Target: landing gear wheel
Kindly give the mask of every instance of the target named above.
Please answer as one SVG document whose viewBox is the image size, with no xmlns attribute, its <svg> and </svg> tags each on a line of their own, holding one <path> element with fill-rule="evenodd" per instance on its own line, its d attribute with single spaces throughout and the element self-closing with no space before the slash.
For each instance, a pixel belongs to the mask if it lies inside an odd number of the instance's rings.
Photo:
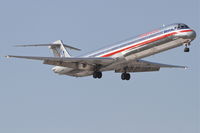
<svg viewBox="0 0 200 133">
<path fill-rule="evenodd" d="M 96 73 L 93 73 L 93 78 L 95 78 L 96 80 L 97 77 Z"/>
<path fill-rule="evenodd" d="M 184 50 L 184 52 L 189 52 L 191 50 L 187 47 L 185 47 Z"/>
<path fill-rule="evenodd" d="M 97 78 L 101 79 L 99 78 L 102 78 L 102 72 L 98 72 L 97 77 Z"/>
<path fill-rule="evenodd" d="M 184 47 L 184 52 L 189 52 L 190 50 L 188 46 L 190 45 L 190 42 L 184 44 L 185 48 Z"/>
<path fill-rule="evenodd" d="M 122 73 L 121 75 L 121 79 L 124 80 L 130 80 L 130 74 L 128 73 Z"/>
<path fill-rule="evenodd" d="M 130 74 L 128 72 L 126 75 L 126 80 L 130 80 Z"/>
<path fill-rule="evenodd" d="M 98 79 L 102 78 L 102 72 L 98 71 L 97 71 L 93 73 L 93 78 L 96 78 L 94 79 L 98 78 Z"/>
<path fill-rule="evenodd" d="M 124 80 L 126 79 L 125 75 L 127 74 L 123 73 L 121 75 L 121 79 Z"/>
</svg>

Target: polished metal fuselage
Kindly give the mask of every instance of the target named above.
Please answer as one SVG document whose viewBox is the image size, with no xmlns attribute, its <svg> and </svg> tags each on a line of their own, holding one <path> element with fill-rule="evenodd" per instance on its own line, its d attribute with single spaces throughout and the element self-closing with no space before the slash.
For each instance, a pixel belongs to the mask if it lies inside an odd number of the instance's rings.
<svg viewBox="0 0 200 133">
<path fill-rule="evenodd" d="M 111 64 L 106 66 L 102 66 L 99 71 L 104 71 L 115 70 L 118 66 L 121 67 L 126 66 L 128 62 L 132 61 L 156 54 L 157 53 L 171 49 L 185 44 L 190 44 L 190 43 L 196 36 L 196 34 L 194 30 L 187 28 L 180 29 L 176 29 L 176 28 L 178 24 L 171 24 L 173 25 L 166 26 L 148 33 L 140 35 L 130 40 L 125 41 L 121 43 L 114 45 L 104 49 L 99 50 L 83 56 L 81 57 L 111 57 L 116 59 L 116 61 L 115 62 Z M 89 69 L 75 69 L 63 67 L 57 67 L 57 73 L 62 74 L 79 77 L 84 76 L 92 75 L 94 71 L 95 70 Z"/>
</svg>

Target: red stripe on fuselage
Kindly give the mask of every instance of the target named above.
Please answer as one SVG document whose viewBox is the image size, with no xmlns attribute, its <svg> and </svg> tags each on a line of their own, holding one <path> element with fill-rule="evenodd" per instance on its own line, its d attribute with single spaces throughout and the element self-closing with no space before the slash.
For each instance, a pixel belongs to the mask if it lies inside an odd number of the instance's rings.
<svg viewBox="0 0 200 133">
<path fill-rule="evenodd" d="M 175 31 L 175 32 L 164 35 L 161 36 L 150 40 L 146 41 L 136 44 L 133 45 L 119 50 L 115 51 L 111 53 L 106 54 L 99 57 L 108 57 L 113 55 L 124 51 L 135 47 L 144 45 L 158 40 L 171 36 L 175 34 L 177 34 L 181 32 L 189 32 L 193 30 L 184 30 L 182 31 Z"/>
</svg>

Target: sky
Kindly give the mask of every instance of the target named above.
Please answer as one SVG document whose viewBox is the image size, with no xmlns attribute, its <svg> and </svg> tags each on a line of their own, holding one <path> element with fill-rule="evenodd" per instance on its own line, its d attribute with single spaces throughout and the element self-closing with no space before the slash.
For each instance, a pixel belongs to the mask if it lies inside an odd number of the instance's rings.
<svg viewBox="0 0 200 133">
<path fill-rule="evenodd" d="M 196 133 L 200 132 L 200 117 L 199 113 L 200 109 L 200 93 L 199 89 L 200 73 L 199 52 L 200 14 L 200 2 L 197 0 L 153 0 L 149 1 L 145 0 L 83 0 L 19 0 L 15 1 L 11 0 L 0 0 L 0 42 L 1 40 L 0 57 L 0 132 L 5 133 L 56 133 L 113 133 L 144 133 L 148 132 L 157 133 Z M 46 47 L 38 48 L 17 48 L 12 46 L 19 44 L 50 43 L 60 39 L 66 44 L 82 49 L 81 52 L 70 51 L 72 55 L 77 56 L 114 43 L 161 27 L 160 26 L 178 22 L 187 24 L 197 32 L 197 38 L 191 44 L 189 53 L 183 53 L 184 47 L 176 48 L 144 59 L 150 61 L 169 64 L 180 65 L 186 65 L 190 69 L 162 69 L 158 72 L 135 73 L 131 74 L 132 78 L 130 81 L 121 81 L 120 74 L 112 72 L 104 72 L 102 80 L 95 80 L 91 77 L 78 78 L 56 75 L 51 70 L 52 66 L 47 65 L 43 65 L 41 61 L 37 61 L 18 59 L 9 59 L 2 57 L 9 54 L 16 55 L 47 56 L 52 56 L 52 53 Z"/>
</svg>

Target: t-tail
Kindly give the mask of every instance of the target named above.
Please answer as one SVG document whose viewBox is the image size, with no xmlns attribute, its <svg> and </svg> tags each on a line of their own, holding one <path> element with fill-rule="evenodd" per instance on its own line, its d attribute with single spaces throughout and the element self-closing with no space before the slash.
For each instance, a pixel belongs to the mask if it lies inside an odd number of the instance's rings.
<svg viewBox="0 0 200 133">
<path fill-rule="evenodd" d="M 39 44 L 23 45 L 15 45 L 18 47 L 22 47 L 37 46 L 48 46 L 49 48 L 53 53 L 55 57 L 71 57 L 71 56 L 68 51 L 67 49 L 71 49 L 75 50 L 80 51 L 80 49 L 64 44 L 63 44 L 62 40 L 58 40 L 56 41 L 51 44 L 52 43 L 48 44 Z"/>
</svg>

